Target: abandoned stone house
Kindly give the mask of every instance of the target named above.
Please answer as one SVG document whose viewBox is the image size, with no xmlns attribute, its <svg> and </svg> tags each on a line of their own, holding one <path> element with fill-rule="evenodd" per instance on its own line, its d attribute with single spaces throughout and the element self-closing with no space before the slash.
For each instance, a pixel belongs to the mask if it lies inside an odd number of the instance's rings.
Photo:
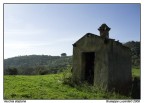
<svg viewBox="0 0 144 103">
<path fill-rule="evenodd" d="M 115 89 L 120 90 L 125 88 L 126 91 L 129 87 L 131 82 L 131 53 L 130 49 L 122 45 L 123 44 L 119 42 L 109 38 L 109 33 L 110 29 L 106 24 L 102 24 L 98 29 L 100 32 L 100 36 L 90 33 L 88 33 L 81 38 L 73 44 L 73 64 L 72 77 L 73 81 L 78 82 L 83 82 L 85 81 L 97 87 L 100 87 L 104 89 L 109 90 Z"/>
<path fill-rule="evenodd" d="M 66 57 L 68 55 L 66 53 L 62 53 L 61 56 L 62 57 Z"/>
</svg>

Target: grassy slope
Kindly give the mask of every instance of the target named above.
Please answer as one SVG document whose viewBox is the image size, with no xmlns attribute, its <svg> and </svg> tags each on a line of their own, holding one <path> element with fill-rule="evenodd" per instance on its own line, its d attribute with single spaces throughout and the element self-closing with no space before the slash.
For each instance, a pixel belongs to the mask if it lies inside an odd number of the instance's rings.
<svg viewBox="0 0 144 103">
<path fill-rule="evenodd" d="M 140 69 L 133 68 L 132 71 L 132 76 L 135 77 L 140 77 Z"/>
<path fill-rule="evenodd" d="M 130 98 L 114 93 L 110 93 L 98 90 L 91 89 L 93 88 L 89 86 L 89 87 L 86 86 L 74 88 L 75 87 L 70 87 L 69 85 L 63 84 L 62 79 L 62 74 L 50 74 L 52 75 L 30 76 L 4 76 L 4 99 L 103 99 L 107 98 L 116 99 L 125 98 L 123 99 Z"/>
</svg>

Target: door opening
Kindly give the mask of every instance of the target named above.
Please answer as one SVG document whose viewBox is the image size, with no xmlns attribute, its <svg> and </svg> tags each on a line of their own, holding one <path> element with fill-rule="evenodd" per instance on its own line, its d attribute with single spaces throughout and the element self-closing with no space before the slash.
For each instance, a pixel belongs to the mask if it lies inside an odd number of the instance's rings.
<svg viewBox="0 0 144 103">
<path fill-rule="evenodd" d="M 84 53 L 84 60 L 85 58 L 84 62 L 85 60 L 84 64 L 85 62 L 85 68 L 84 66 L 85 70 L 85 79 L 89 84 L 93 84 L 94 80 L 94 65 L 95 53 L 93 52 L 88 52 Z"/>
</svg>

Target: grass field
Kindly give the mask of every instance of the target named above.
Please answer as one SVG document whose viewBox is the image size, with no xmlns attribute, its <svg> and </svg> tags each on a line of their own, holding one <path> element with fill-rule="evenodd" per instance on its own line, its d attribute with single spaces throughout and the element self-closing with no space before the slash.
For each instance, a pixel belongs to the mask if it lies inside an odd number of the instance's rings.
<svg viewBox="0 0 144 103">
<path fill-rule="evenodd" d="M 132 76 L 135 77 L 140 77 L 140 69 L 133 68 L 132 71 Z"/>
<path fill-rule="evenodd" d="M 8 76 L 4 76 L 4 99 L 27 99 L 25 100 L 32 99 L 126 99 L 131 98 L 112 92 L 114 93 L 105 92 L 101 90 L 95 89 L 94 87 L 90 86 L 82 86 L 72 87 L 63 83 L 63 74 L 52 74 L 48 75 L 44 75 L 28 76 Z M 138 76 L 138 70 L 134 70 L 132 74 Z"/>
</svg>

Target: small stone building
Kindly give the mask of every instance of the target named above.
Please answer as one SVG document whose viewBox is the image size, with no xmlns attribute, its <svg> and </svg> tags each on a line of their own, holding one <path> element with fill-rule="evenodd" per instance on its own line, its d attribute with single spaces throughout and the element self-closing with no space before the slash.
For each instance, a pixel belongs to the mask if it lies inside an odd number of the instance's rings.
<svg viewBox="0 0 144 103">
<path fill-rule="evenodd" d="M 61 56 L 62 57 L 66 57 L 68 55 L 66 53 L 62 53 Z"/>
<path fill-rule="evenodd" d="M 106 24 L 102 24 L 99 28 L 98 30 L 100 31 L 100 36 L 90 33 L 88 33 L 81 38 L 73 44 L 73 61 L 72 78 L 74 82 L 80 83 L 85 81 L 97 87 L 99 87 L 108 90 L 112 90 L 114 89 L 120 91 L 124 89 L 126 90 L 130 87 L 132 75 L 131 74 L 131 53 L 130 49 L 122 45 L 123 44 L 119 42 L 109 38 L 109 33 L 110 29 Z"/>
</svg>

